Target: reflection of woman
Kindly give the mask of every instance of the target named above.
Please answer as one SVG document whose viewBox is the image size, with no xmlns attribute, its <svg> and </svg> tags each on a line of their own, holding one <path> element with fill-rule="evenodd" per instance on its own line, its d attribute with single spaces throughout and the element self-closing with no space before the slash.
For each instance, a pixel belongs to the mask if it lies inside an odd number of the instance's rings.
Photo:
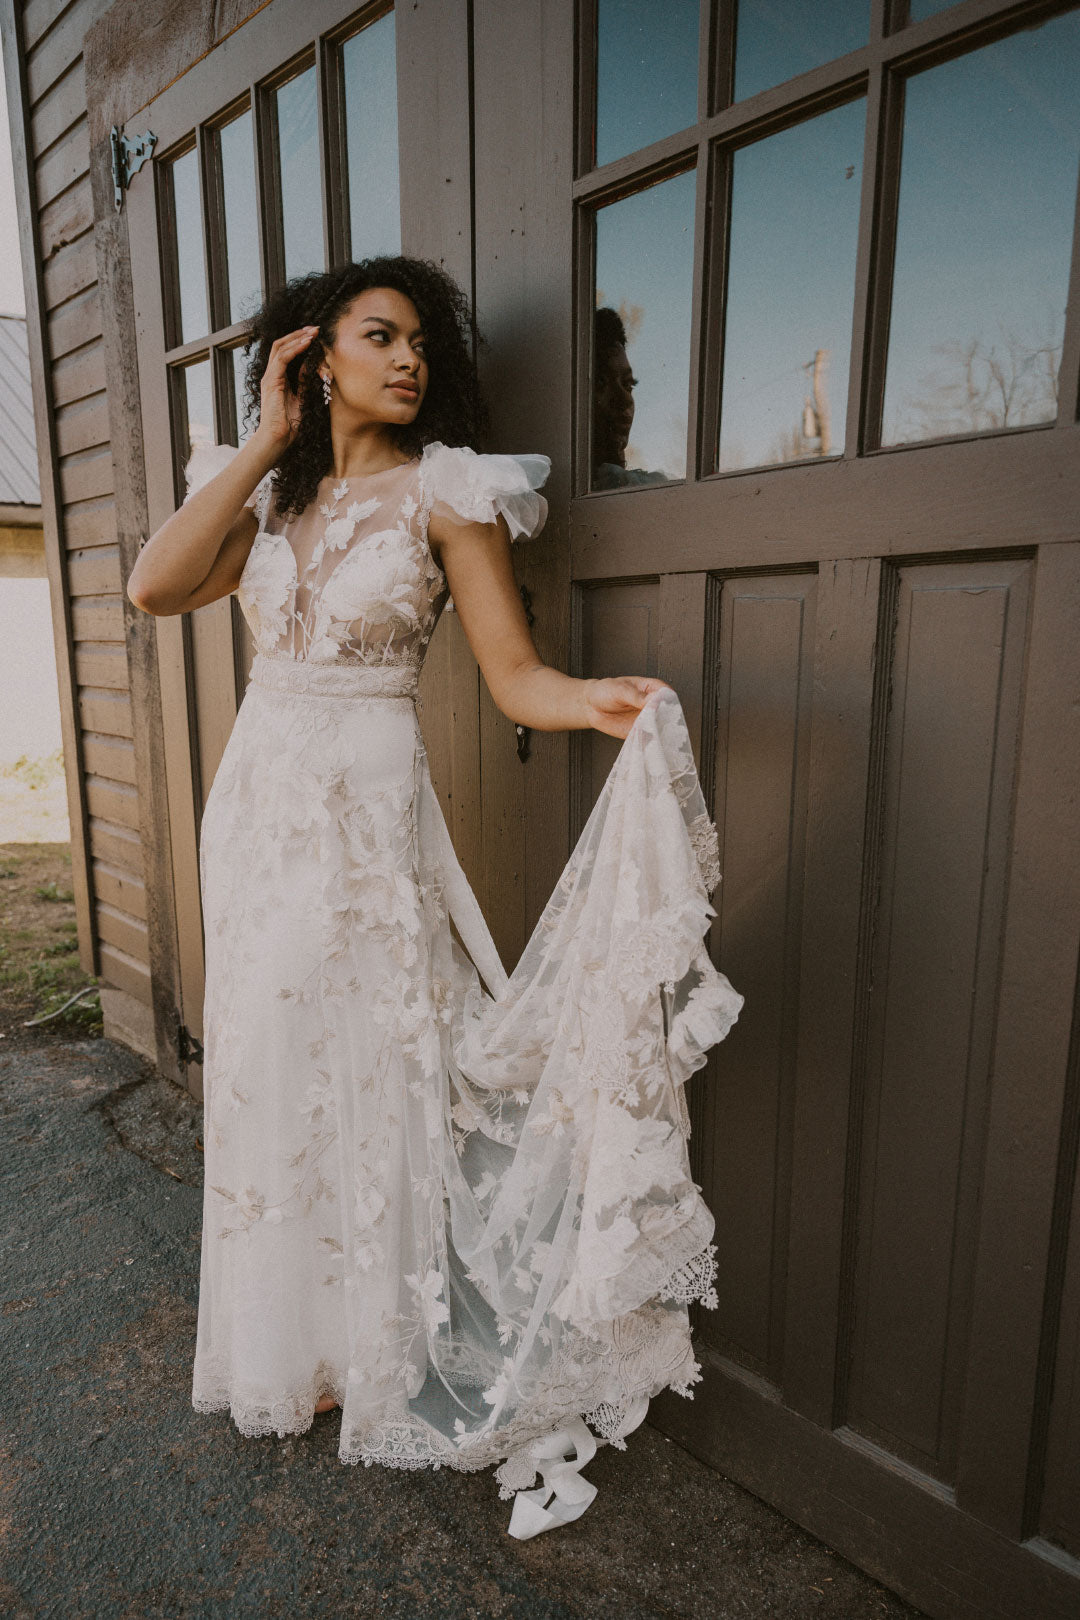
<svg viewBox="0 0 1080 1620">
<path fill-rule="evenodd" d="M 638 380 L 633 374 L 626 351 L 627 338 L 623 322 L 615 310 L 607 306 L 597 309 L 594 318 L 594 378 L 592 444 L 592 489 L 605 489 L 640 484 L 667 483 L 664 473 L 626 467 L 625 457 L 635 410 L 632 391 Z"/>
<path fill-rule="evenodd" d="M 742 1001 L 704 949 L 717 856 L 677 697 L 660 679 L 632 676 L 577 680 L 539 662 L 514 582 L 510 542 L 542 530 L 547 457 L 477 454 L 471 444 L 484 413 L 468 351 L 465 297 L 436 265 L 394 256 L 291 282 L 256 315 L 248 388 L 259 426 L 239 451 L 222 445 L 192 455 L 187 500 L 142 549 L 128 588 L 150 613 L 180 613 L 236 590 L 258 646 L 250 683 L 205 807 L 201 853 L 206 952 L 204 1224 L 192 1402 L 200 1412 L 228 1411 L 244 1434 L 303 1432 L 318 1411 L 341 1406 L 340 1459 L 405 1467 L 498 1468 L 504 1496 L 519 1489 L 510 1530 L 522 1537 L 579 1516 L 596 1491 L 577 1471 L 603 1437 L 615 1441 L 641 1421 L 650 1395 L 696 1381 L 686 1303 L 714 1303 L 713 1219 L 689 1174 L 683 1084 L 734 1021 Z M 598 804 L 514 974 L 508 979 L 454 850 L 432 786 L 414 703 L 424 653 L 449 591 L 495 701 L 512 720 L 546 730 L 593 727 L 625 740 Z"/>
</svg>

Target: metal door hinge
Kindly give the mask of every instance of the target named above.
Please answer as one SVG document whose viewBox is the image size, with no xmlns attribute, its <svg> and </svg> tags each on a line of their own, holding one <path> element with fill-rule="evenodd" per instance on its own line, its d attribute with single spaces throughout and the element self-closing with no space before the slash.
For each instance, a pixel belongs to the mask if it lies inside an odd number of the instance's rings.
<svg viewBox="0 0 1080 1620">
<path fill-rule="evenodd" d="M 204 1051 L 202 1043 L 195 1037 L 191 1033 L 177 1014 L 176 1026 L 177 1044 L 177 1052 L 179 1063 L 185 1067 L 192 1063 L 202 1065 L 204 1061 Z"/>
<path fill-rule="evenodd" d="M 113 125 L 110 134 L 115 211 L 121 211 L 123 202 L 123 192 L 129 185 L 132 179 L 151 155 L 158 136 L 148 130 L 140 137 L 130 137 L 121 134 L 119 126 Z"/>
</svg>

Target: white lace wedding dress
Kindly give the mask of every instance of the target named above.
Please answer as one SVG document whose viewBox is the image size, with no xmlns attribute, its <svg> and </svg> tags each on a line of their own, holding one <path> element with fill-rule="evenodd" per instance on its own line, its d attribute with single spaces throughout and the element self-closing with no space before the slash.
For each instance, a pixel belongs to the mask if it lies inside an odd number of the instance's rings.
<svg viewBox="0 0 1080 1620">
<path fill-rule="evenodd" d="M 684 1084 L 735 1021 L 743 999 L 711 962 L 704 942 L 719 876 L 716 832 L 707 814 L 678 697 L 652 693 L 624 743 L 584 831 L 514 972 L 508 977 L 453 848 L 431 781 L 414 701 L 424 652 L 449 591 L 425 540 L 431 511 L 460 522 L 492 522 L 500 511 L 517 539 L 543 528 L 548 457 L 487 455 L 434 443 L 412 462 L 360 478 L 322 481 L 316 503 L 287 523 L 271 512 L 269 475 L 252 497 L 260 527 L 237 593 L 258 647 L 250 682 L 206 804 L 200 837 L 205 943 L 205 1192 L 193 1407 L 230 1414 L 244 1435 L 306 1431 L 324 1393 L 339 1402 L 341 1461 L 496 1471 L 503 1498 L 518 1495 L 510 1531 L 523 1536 L 578 1516 L 596 1490 L 578 1472 L 600 1439 L 620 1445 L 662 1388 L 688 1395 L 702 1374 L 691 1347 L 687 1303 L 716 1306 L 714 1220 L 689 1172 Z M 188 463 L 189 496 L 236 451 L 208 445 Z"/>
</svg>

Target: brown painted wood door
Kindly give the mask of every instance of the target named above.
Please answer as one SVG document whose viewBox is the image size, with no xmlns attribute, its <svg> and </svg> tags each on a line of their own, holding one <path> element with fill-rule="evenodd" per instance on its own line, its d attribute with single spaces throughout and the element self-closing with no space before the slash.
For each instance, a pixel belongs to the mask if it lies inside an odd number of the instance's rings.
<svg viewBox="0 0 1080 1620">
<path fill-rule="evenodd" d="M 834 8 L 827 29 L 795 7 L 637 6 L 589 0 L 551 73 L 577 108 L 578 147 L 563 187 L 573 229 L 574 386 L 570 577 L 575 668 L 584 673 L 658 672 L 680 691 L 720 836 L 723 873 L 710 940 L 716 961 L 747 999 L 738 1024 L 691 1086 L 695 1172 L 716 1215 L 720 1309 L 696 1313 L 704 1377 L 692 1404 L 669 1395 L 652 1406 L 653 1421 L 936 1616 L 1067 1616 L 1080 1612 L 1080 1265 L 1077 970 L 1080 941 L 1080 259 L 1076 203 L 1080 9 L 990 5 Z M 570 799 L 580 828 L 618 746 L 585 733 L 575 739 Z M 478 28 L 497 34 L 495 7 L 479 7 Z"/>
<path fill-rule="evenodd" d="M 431 252 L 437 239 L 448 246 L 440 257 L 465 286 L 471 281 L 465 1 L 425 10 L 327 0 L 300 8 L 279 3 L 262 10 L 142 110 L 131 131 L 156 136 L 152 166 L 126 192 L 150 533 L 183 497 L 183 466 L 198 441 L 239 443 L 246 428 L 242 384 L 244 317 L 268 290 L 297 275 L 377 253 Z M 179 1069 L 195 1094 L 201 1095 L 200 1051 L 204 984 L 198 846 L 202 810 L 242 698 L 253 648 L 235 599 L 229 597 L 184 616 L 157 620 L 176 926 L 174 983 Z M 452 613 L 435 632 L 421 686 L 422 719 L 436 782 L 467 869 L 477 858 L 452 790 L 469 777 L 477 702 L 477 668 Z M 428 79 L 449 69 L 437 117 L 408 119 L 399 142 L 398 108 L 430 103 Z M 431 152 L 438 151 L 439 187 L 433 181 Z"/>
</svg>

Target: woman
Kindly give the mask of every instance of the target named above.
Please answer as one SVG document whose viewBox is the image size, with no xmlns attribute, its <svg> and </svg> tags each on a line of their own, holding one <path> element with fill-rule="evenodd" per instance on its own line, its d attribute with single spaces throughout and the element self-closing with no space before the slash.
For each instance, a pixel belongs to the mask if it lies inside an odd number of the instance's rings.
<svg viewBox="0 0 1080 1620">
<path fill-rule="evenodd" d="M 182 613 L 236 590 L 257 643 L 250 684 L 206 804 L 200 841 L 207 984 L 204 1015 L 205 1198 L 193 1406 L 230 1413 L 244 1434 L 303 1432 L 318 1412 L 340 1405 L 342 1461 L 497 1470 L 504 1498 L 517 1491 L 510 1532 L 523 1537 L 579 1516 L 596 1491 L 578 1472 L 603 1437 L 621 1447 L 656 1392 L 697 1381 L 686 1308 L 692 1298 L 715 1306 L 713 1219 L 689 1173 L 684 1085 L 743 1004 L 703 947 L 719 862 L 677 697 L 650 676 L 574 679 L 539 661 L 515 585 L 509 544 L 543 528 L 548 457 L 477 454 L 484 413 L 468 347 L 469 313 L 463 294 L 438 266 L 399 255 L 292 281 L 255 317 L 247 393 L 259 425 L 239 450 L 216 445 L 191 456 L 187 500 L 141 549 L 127 590 L 151 614 Z M 509 980 L 454 851 L 431 782 L 414 701 L 424 650 L 450 593 L 495 703 L 517 724 L 550 730 L 591 727 L 627 740 L 561 880 Z"/>
</svg>

